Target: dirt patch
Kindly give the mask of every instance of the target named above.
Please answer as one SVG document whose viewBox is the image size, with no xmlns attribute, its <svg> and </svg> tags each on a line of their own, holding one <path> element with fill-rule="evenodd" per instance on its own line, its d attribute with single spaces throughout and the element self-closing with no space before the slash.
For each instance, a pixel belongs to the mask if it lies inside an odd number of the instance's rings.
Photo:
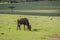
<svg viewBox="0 0 60 40">
<path fill-rule="evenodd" d="M 44 35 L 44 37 L 48 38 L 46 39 L 56 40 L 60 40 L 60 34 L 52 34 L 48 35 Z"/>
<path fill-rule="evenodd" d="M 49 38 L 60 38 L 60 35 L 58 34 L 51 34 L 53 35 L 48 35 Z"/>
</svg>

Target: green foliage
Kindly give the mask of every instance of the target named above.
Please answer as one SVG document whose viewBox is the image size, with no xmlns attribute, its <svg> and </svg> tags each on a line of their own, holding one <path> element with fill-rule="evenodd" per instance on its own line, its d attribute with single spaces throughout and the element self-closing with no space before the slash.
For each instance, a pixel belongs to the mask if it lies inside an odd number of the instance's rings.
<svg viewBox="0 0 60 40">
<path fill-rule="evenodd" d="M 38 2 L 33 2 L 21 3 L 13 3 L 15 4 L 8 3 L 4 3 L 0 4 L 0 10 L 8 10 L 10 8 L 7 8 L 11 5 L 15 7 L 15 10 L 35 10 L 48 9 L 60 9 L 60 1 L 51 1 L 53 2 L 47 1 L 49 2 L 45 1 L 41 1 L 43 2 L 40 1 Z"/>
</svg>

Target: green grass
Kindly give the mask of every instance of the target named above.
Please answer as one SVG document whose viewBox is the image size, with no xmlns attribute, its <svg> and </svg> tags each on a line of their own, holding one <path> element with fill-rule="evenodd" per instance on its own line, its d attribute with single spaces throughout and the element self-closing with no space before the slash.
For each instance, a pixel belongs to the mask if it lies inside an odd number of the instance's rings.
<svg viewBox="0 0 60 40">
<path fill-rule="evenodd" d="M 46 35 L 56 34 L 60 34 L 60 17 L 58 16 L 40 16 L 26 15 L 21 15 L 7 14 L 0 14 L 0 40 L 59 40 L 60 38 L 59 39 L 57 38 L 50 38 Z M 21 30 L 16 30 L 17 23 L 16 20 L 20 18 L 24 18 L 24 17 L 28 18 L 31 26 L 32 26 L 32 31 L 25 30 L 24 32 L 23 27 L 23 25 L 21 26 L 22 30 L 20 31 Z M 35 28 L 37 31 L 34 31 Z"/>
<path fill-rule="evenodd" d="M 60 9 L 44 9 L 42 10 L 0 10 L 0 12 L 6 12 L 4 13 L 8 12 L 12 13 L 10 12 L 13 11 L 13 13 L 20 12 L 25 12 L 23 13 L 27 12 L 31 13 L 29 12 L 34 13 L 60 13 Z"/>
</svg>

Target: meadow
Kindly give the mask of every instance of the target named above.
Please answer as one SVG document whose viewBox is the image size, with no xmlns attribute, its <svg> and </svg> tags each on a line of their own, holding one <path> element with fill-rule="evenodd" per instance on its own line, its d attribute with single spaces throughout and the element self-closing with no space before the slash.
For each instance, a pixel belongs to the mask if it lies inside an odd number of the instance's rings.
<svg viewBox="0 0 60 40">
<path fill-rule="evenodd" d="M 60 40 L 60 1 L 51 1 L 53 2 L 49 1 L 50 2 L 46 1 L 48 2 L 42 1 L 44 2 L 41 1 L 39 2 L 34 2 L 20 3 L 15 3 L 17 4 L 13 3 L 14 4 L 7 3 L 3 3 L 1 4 L 0 2 L 0 40 Z M 28 31 L 27 26 L 25 32 L 23 28 L 25 26 L 21 25 L 21 29 L 23 30 L 17 30 L 17 19 L 21 19 L 19 18 L 28 18 L 29 22 L 32 27 L 32 31 Z M 12 10 L 9 8 L 7 8 L 11 6 L 12 6 L 16 7 Z"/>
<path fill-rule="evenodd" d="M 0 40 L 60 40 L 60 16 L 44 16 L 30 15 L 25 15 L 11 14 L 0 14 Z M 17 21 L 16 20 L 20 18 L 26 18 L 24 17 L 28 18 L 29 21 L 31 26 L 32 26 L 32 31 L 28 31 L 27 27 L 25 31 L 23 29 L 23 25 L 21 25 L 22 30 L 16 30 L 17 26 Z"/>
</svg>

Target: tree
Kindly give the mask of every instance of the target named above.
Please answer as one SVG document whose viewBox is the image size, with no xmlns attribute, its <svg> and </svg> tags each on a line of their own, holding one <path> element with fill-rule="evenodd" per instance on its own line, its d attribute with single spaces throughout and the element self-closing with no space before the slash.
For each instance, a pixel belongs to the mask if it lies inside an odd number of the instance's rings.
<svg viewBox="0 0 60 40">
<path fill-rule="evenodd" d="M 13 13 L 13 9 L 16 7 L 13 6 L 8 6 L 10 7 L 7 7 L 11 9 L 11 13 Z"/>
<path fill-rule="evenodd" d="M 0 1 L 1 3 L 1 0 Z"/>
</svg>

